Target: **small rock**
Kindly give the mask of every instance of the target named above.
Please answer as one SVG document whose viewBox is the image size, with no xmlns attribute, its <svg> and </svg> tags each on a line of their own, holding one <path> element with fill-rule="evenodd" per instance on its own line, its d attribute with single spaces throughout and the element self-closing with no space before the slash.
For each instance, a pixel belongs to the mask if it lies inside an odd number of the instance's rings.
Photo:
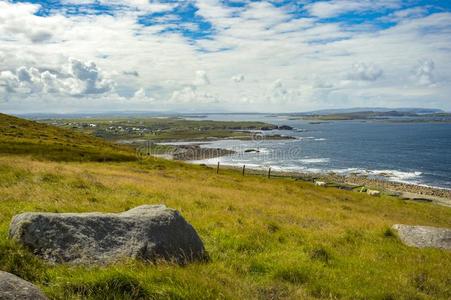
<svg viewBox="0 0 451 300">
<path fill-rule="evenodd" d="M 409 246 L 421 248 L 429 247 L 434 248 L 438 248 L 451 250 L 451 229 L 426 226 L 416 226 L 397 224 L 391 227 L 397 232 L 399 237 L 403 243 Z"/>
<path fill-rule="evenodd" d="M 279 128 L 277 129 L 282 130 L 293 130 L 293 127 L 286 125 L 282 125 L 277 127 Z"/>
<path fill-rule="evenodd" d="M 248 153 L 259 153 L 260 151 L 256 149 L 247 149 L 243 152 Z"/>
<path fill-rule="evenodd" d="M 3 300 L 47 300 L 48 298 L 35 286 L 29 282 L 22 279 L 12 274 L 6 272 L 0 271 L 0 299 Z"/>
<path fill-rule="evenodd" d="M 206 254 L 202 241 L 194 229 L 178 212 L 163 205 L 143 205 L 122 213 L 23 213 L 14 217 L 10 226 L 9 236 L 30 248 L 37 255 L 51 262 L 61 263 L 65 262 L 74 263 L 108 263 L 127 258 L 136 258 L 153 261 L 162 259 L 179 263 L 184 263 L 195 260 L 202 260 L 206 258 Z"/>
<path fill-rule="evenodd" d="M 368 189 L 367 192 L 368 195 L 373 196 L 380 196 L 381 192 L 380 194 L 380 191 L 376 190 L 372 190 Z"/>
</svg>

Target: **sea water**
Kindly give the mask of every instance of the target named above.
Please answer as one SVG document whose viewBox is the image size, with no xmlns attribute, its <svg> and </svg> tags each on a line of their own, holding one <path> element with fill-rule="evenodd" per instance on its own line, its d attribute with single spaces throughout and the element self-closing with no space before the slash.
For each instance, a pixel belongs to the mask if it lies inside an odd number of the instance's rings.
<svg viewBox="0 0 451 300">
<path fill-rule="evenodd" d="M 245 165 L 250 168 L 266 168 L 270 167 L 276 170 L 308 172 L 333 172 L 341 174 L 355 173 L 377 177 L 379 176 L 389 180 L 400 182 L 426 185 L 445 188 L 451 188 L 451 123 L 432 123 L 398 122 L 391 120 L 363 121 L 340 121 L 320 122 L 301 120 L 290 120 L 286 117 L 275 117 L 252 114 L 248 115 L 212 114 L 204 118 L 211 120 L 261 121 L 279 125 L 289 125 L 295 130 L 276 130 L 263 133 L 289 135 L 297 138 L 293 140 L 274 140 L 266 139 L 258 133 L 253 133 L 250 141 L 224 140 L 208 143 L 202 147 L 223 148 L 235 150 L 236 154 L 197 162 L 210 163 L 220 162 L 227 165 Z M 246 152 L 246 150 L 258 150 L 251 152 Z"/>
</svg>

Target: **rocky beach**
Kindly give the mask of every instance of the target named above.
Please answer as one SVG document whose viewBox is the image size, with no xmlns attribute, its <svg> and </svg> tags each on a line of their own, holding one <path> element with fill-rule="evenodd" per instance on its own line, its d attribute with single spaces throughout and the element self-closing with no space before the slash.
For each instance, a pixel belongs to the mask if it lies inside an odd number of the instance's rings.
<svg viewBox="0 0 451 300">
<path fill-rule="evenodd" d="M 362 175 L 344 175 L 332 173 L 302 172 L 286 172 L 282 170 L 271 170 L 271 178 L 290 177 L 299 180 L 313 182 L 318 181 L 322 181 L 326 183 L 326 187 L 350 190 L 359 191 L 363 188 L 376 190 L 388 195 L 394 196 L 404 200 L 409 200 L 423 202 L 431 202 L 442 205 L 451 206 L 451 190 L 443 188 L 433 187 L 422 185 L 397 182 L 386 179 L 377 179 Z M 246 166 L 246 175 L 267 175 L 268 171 L 260 168 L 256 169 Z M 241 169 L 240 167 L 223 165 L 222 168 L 235 169 Z"/>
</svg>

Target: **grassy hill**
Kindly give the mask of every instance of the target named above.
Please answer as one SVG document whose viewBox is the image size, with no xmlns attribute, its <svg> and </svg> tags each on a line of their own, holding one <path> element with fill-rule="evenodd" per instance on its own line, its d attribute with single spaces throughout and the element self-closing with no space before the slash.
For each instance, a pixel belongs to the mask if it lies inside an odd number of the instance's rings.
<svg viewBox="0 0 451 300">
<path fill-rule="evenodd" d="M 211 168 L 155 159 L 135 161 L 124 161 L 131 156 L 126 150 L 87 136 L 2 115 L 0 141 L 0 270 L 11 272 L 32 281 L 43 289 L 51 299 L 451 299 L 451 255 L 449 251 L 410 248 L 400 243 L 389 227 L 396 223 L 415 224 L 451 227 L 451 209 L 424 203 L 407 202 L 387 196 L 377 198 L 353 192 L 315 187 L 311 183 L 285 179 L 268 179 L 262 176 L 244 176 L 234 170 L 225 170 L 217 174 Z M 27 211 L 70 212 L 121 212 L 138 205 L 160 203 L 175 208 L 197 229 L 211 257 L 209 263 L 195 263 L 183 267 L 169 264 L 153 265 L 137 261 L 127 261 L 107 266 L 48 265 L 15 243 L 7 239 L 8 226 L 13 215 Z M 89 151 L 89 160 L 78 157 L 84 150 Z"/>
<path fill-rule="evenodd" d="M 21 154 L 30 156 L 34 158 L 58 161 L 124 161 L 135 160 L 134 152 L 130 149 L 109 143 L 99 138 L 94 138 L 86 134 L 22 119 L 0 113 L 0 154 Z"/>
</svg>

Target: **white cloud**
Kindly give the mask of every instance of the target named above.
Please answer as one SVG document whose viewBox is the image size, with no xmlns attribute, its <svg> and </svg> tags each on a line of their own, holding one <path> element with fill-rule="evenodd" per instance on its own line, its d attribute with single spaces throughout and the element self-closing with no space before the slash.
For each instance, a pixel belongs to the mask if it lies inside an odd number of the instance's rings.
<svg viewBox="0 0 451 300">
<path fill-rule="evenodd" d="M 397 0 L 332 0 L 330 1 L 317 1 L 310 4 L 306 6 L 307 11 L 313 16 L 321 18 L 328 18 L 338 16 L 345 13 L 352 12 L 358 12 L 375 10 L 387 8 L 397 8 L 401 6 L 401 1 Z"/>
<path fill-rule="evenodd" d="M 169 101 L 176 104 L 187 104 L 191 105 L 202 104 L 211 104 L 218 103 L 217 97 L 207 92 L 198 90 L 195 86 L 187 86 L 179 90 L 174 91 Z"/>
<path fill-rule="evenodd" d="M 107 92 L 111 90 L 113 86 L 113 82 L 107 79 L 104 79 L 101 72 L 93 62 L 85 63 L 73 58 L 69 58 L 69 63 L 68 74 L 72 76 L 76 81 L 76 85 L 75 90 L 77 91 L 76 94 L 96 94 L 103 93 Z"/>
<path fill-rule="evenodd" d="M 271 83 L 266 99 L 271 103 L 276 104 L 285 104 L 290 103 L 288 102 L 298 101 L 301 95 L 301 93 L 299 89 L 291 89 L 286 87 L 283 82 L 282 79 L 278 79 Z"/>
<path fill-rule="evenodd" d="M 239 83 L 245 80 L 245 76 L 242 74 L 239 74 L 232 76 L 231 80 L 234 82 Z"/>
<path fill-rule="evenodd" d="M 195 77 L 193 81 L 193 85 L 198 86 L 209 85 L 210 83 L 210 81 L 207 75 L 206 71 L 202 70 L 197 70 L 195 74 Z"/>
<path fill-rule="evenodd" d="M 426 15 L 428 11 L 427 7 L 419 6 L 417 7 L 409 8 L 396 11 L 387 16 L 381 18 L 381 20 L 386 21 L 396 22 L 401 21 L 405 19 L 422 17 Z"/>
<path fill-rule="evenodd" d="M 17 41 L 25 39 L 34 43 L 39 43 L 49 41 L 56 35 L 60 33 L 59 29 L 61 25 L 65 25 L 66 21 L 61 17 L 43 18 L 33 15 L 39 10 L 40 6 L 35 4 L 23 3 L 11 4 L 7 2 L 0 2 L 0 36 L 10 41 Z"/>
<path fill-rule="evenodd" d="M 76 59 L 70 58 L 66 66 L 60 70 L 56 71 L 45 70 L 41 71 L 34 67 L 27 68 L 23 65 L 13 72 L 8 70 L 0 73 L 0 85 L 6 87 L 7 91 L 21 94 L 40 93 L 59 93 L 74 96 L 83 96 L 93 94 L 99 94 L 111 91 L 114 85 L 112 81 L 104 78 L 102 72 L 98 69 L 94 63 L 84 63 Z"/>
<path fill-rule="evenodd" d="M 414 75 L 415 79 L 418 83 L 418 84 L 426 86 L 433 86 L 435 82 L 434 76 L 433 72 L 434 72 L 435 65 L 433 61 L 429 59 L 424 59 L 420 61 L 419 61 L 415 68 L 414 69 Z"/>
<path fill-rule="evenodd" d="M 354 63 L 352 67 L 352 71 L 348 74 L 348 78 L 352 80 L 370 81 L 374 81 L 380 79 L 383 74 L 383 70 L 381 69 L 377 66 L 373 64 L 358 63 Z"/>
<path fill-rule="evenodd" d="M 144 0 L 86 0 L 61 0 L 61 3 L 66 4 L 78 4 L 76 5 L 84 4 L 92 4 L 98 2 L 105 5 L 120 5 L 130 7 L 128 8 L 138 10 L 141 12 L 150 13 L 166 11 L 171 9 L 174 5 L 170 3 L 160 3 L 156 1 Z"/>
<path fill-rule="evenodd" d="M 126 9 L 114 15 L 75 15 L 53 10 L 48 17 L 34 15 L 40 5 L 0 1 L 0 94 L 2 111 L 64 110 L 70 108 L 75 110 L 130 109 L 130 103 L 141 109 L 165 109 L 180 110 L 185 108 L 198 109 L 208 108 L 234 110 L 296 111 L 329 106 L 363 105 L 368 106 L 385 104 L 395 100 L 398 106 L 426 105 L 425 99 L 437 99 L 438 107 L 451 109 L 451 86 L 440 82 L 451 82 L 451 16 L 450 12 L 432 13 L 419 9 L 396 9 L 400 1 L 317 1 L 303 7 L 312 15 L 294 18 L 290 6 L 275 6 L 266 1 L 248 3 L 242 7 L 227 7 L 223 1 L 192 1 L 200 9 L 194 14 L 212 25 L 210 36 L 196 39 L 171 29 L 175 25 L 195 30 L 200 25 L 192 22 L 182 23 L 172 14 L 161 15 L 167 22 L 146 26 L 139 23 L 137 17 L 152 11 L 167 11 L 179 3 L 161 4 L 157 2 L 114 0 L 115 4 L 124 3 Z M 396 10 L 386 16 L 396 23 L 387 29 L 366 25 L 318 20 L 352 11 L 358 14 L 367 11 L 388 8 Z M 417 62 L 425 57 L 434 63 Z M 112 2 L 102 0 L 105 6 Z"/>
<path fill-rule="evenodd" d="M 144 89 L 142 88 L 141 88 L 135 92 L 134 97 L 139 98 L 144 98 L 146 97 L 146 93 Z"/>
</svg>

